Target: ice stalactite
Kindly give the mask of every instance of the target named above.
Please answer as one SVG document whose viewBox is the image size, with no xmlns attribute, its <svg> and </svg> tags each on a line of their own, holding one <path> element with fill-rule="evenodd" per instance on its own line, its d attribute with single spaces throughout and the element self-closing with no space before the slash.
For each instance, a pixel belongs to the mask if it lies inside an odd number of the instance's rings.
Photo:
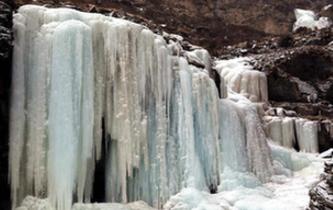
<svg viewBox="0 0 333 210">
<path fill-rule="evenodd" d="M 12 186 L 12 196 L 14 205 L 28 194 L 43 196 L 49 195 L 53 205 L 60 209 L 69 209 L 72 204 L 72 197 L 73 191 L 77 191 L 78 200 L 82 201 L 87 172 L 88 162 L 91 157 L 92 138 L 93 96 L 93 80 L 91 32 L 88 26 L 81 22 L 72 20 L 63 23 L 55 22 L 43 25 L 43 17 L 44 7 L 22 7 L 15 17 L 16 40 L 24 40 L 24 46 L 14 48 L 22 54 L 15 55 L 14 59 L 23 63 L 18 62 L 19 67 L 14 66 L 14 72 L 23 71 L 18 77 L 25 76 L 20 82 L 14 82 L 12 100 L 13 107 L 20 104 L 26 113 L 16 120 L 15 116 L 18 109 L 12 109 L 12 124 L 21 127 L 11 128 L 11 133 L 15 133 L 17 129 L 25 131 L 19 138 L 11 134 L 11 142 L 22 142 L 19 147 L 22 151 L 16 152 L 16 145 L 11 145 L 11 170 Z M 26 89 L 24 97 L 16 96 L 15 92 L 21 92 Z M 18 121 L 22 121 L 21 125 Z"/>
<path fill-rule="evenodd" d="M 88 160 L 92 158 L 91 152 L 93 145 L 93 106 L 94 78 L 92 62 L 91 30 L 88 26 L 79 21 L 71 20 L 60 24 L 55 28 L 52 46 L 52 60 L 50 76 L 48 131 L 49 136 L 48 167 L 48 189 L 51 202 L 59 209 L 70 209 L 72 204 L 71 196 L 76 190 L 79 203 L 83 201 L 84 191 L 87 173 Z"/>
</svg>

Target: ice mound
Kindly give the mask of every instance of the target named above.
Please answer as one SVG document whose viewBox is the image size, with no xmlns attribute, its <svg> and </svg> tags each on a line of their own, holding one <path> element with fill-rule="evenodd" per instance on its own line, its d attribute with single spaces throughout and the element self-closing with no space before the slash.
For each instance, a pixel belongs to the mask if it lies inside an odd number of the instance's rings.
<svg viewBox="0 0 333 210">
<path fill-rule="evenodd" d="M 330 21 L 327 17 L 320 17 L 318 18 L 314 12 L 310 10 L 296 9 L 295 10 L 296 22 L 294 23 L 293 30 L 294 31 L 302 27 L 308 28 L 312 30 L 325 28 L 330 27 L 332 23 Z"/>
</svg>

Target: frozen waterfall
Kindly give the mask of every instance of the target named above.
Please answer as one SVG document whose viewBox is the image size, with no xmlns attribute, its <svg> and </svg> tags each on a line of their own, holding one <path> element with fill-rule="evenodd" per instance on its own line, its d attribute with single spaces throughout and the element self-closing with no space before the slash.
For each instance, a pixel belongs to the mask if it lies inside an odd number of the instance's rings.
<svg viewBox="0 0 333 210">
<path fill-rule="evenodd" d="M 49 9 L 38 6 L 27 5 L 20 8 L 14 16 L 14 51 L 10 122 L 10 177 L 13 209 L 23 201 L 23 206 L 34 206 L 37 202 L 49 210 L 92 209 L 99 208 L 99 204 L 89 204 L 93 195 L 96 165 L 101 159 L 105 159 L 104 172 L 105 202 L 127 203 L 142 200 L 159 209 L 173 196 L 180 192 L 207 192 L 216 193 L 222 190 L 242 186 L 249 186 L 249 182 L 259 185 L 270 181 L 278 168 L 274 154 L 286 154 L 282 157 L 289 157 L 291 152 L 269 147 L 258 106 L 254 102 L 264 102 L 268 100 L 265 74 L 250 69 L 235 71 L 234 66 L 245 66 L 244 62 L 220 63 L 221 89 L 223 99 L 219 98 L 218 88 L 209 75 L 212 65 L 210 54 L 201 48 L 186 53 L 177 41 L 155 34 L 144 26 L 124 20 L 98 14 L 88 14 L 69 9 Z M 101 204 L 101 208 L 136 209 L 138 204 Z M 299 135 L 310 135 L 309 124 L 300 122 Z M 290 147 L 294 139 L 290 136 L 285 144 L 278 136 L 279 141 Z M 44 200 L 39 201 L 29 196 L 34 196 Z M 290 170 L 280 166 L 281 171 Z M 305 142 L 304 151 L 309 146 Z"/>
</svg>

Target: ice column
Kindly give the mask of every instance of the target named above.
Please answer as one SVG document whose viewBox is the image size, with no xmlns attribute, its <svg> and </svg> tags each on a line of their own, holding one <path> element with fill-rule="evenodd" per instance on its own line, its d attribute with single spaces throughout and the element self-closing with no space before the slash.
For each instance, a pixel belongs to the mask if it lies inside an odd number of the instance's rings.
<svg viewBox="0 0 333 210">
<path fill-rule="evenodd" d="M 305 119 L 301 118 L 292 117 L 270 116 L 265 116 L 264 121 L 266 122 L 267 132 L 268 136 L 275 142 L 280 145 L 289 148 L 296 148 L 296 144 L 300 150 L 300 151 L 307 152 L 315 153 L 319 151 L 318 140 L 318 122 Z"/>
<path fill-rule="evenodd" d="M 51 201 L 59 210 L 63 210 L 70 209 L 72 204 L 72 193 L 77 185 L 76 191 L 78 198 L 82 203 L 87 172 L 87 162 L 91 157 L 93 130 L 93 95 L 94 89 L 93 76 L 91 36 L 91 32 L 90 28 L 81 22 L 72 20 L 64 22 L 57 26 L 54 32 L 51 73 L 49 104 L 49 123 L 48 127 L 49 137 L 48 168 L 48 188 Z"/>
</svg>

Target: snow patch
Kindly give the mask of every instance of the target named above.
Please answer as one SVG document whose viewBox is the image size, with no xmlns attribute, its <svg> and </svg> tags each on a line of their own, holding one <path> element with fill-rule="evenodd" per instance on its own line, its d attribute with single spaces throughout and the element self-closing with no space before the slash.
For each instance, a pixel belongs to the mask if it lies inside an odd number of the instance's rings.
<svg viewBox="0 0 333 210">
<path fill-rule="evenodd" d="M 325 28 L 330 27 L 332 23 L 331 22 L 328 17 L 320 17 L 318 18 L 316 14 L 312 11 L 311 10 L 295 9 L 294 13 L 295 13 L 296 18 L 296 22 L 294 23 L 293 30 L 294 31 L 302 27 L 308 28 L 312 30 L 321 29 Z"/>
</svg>

